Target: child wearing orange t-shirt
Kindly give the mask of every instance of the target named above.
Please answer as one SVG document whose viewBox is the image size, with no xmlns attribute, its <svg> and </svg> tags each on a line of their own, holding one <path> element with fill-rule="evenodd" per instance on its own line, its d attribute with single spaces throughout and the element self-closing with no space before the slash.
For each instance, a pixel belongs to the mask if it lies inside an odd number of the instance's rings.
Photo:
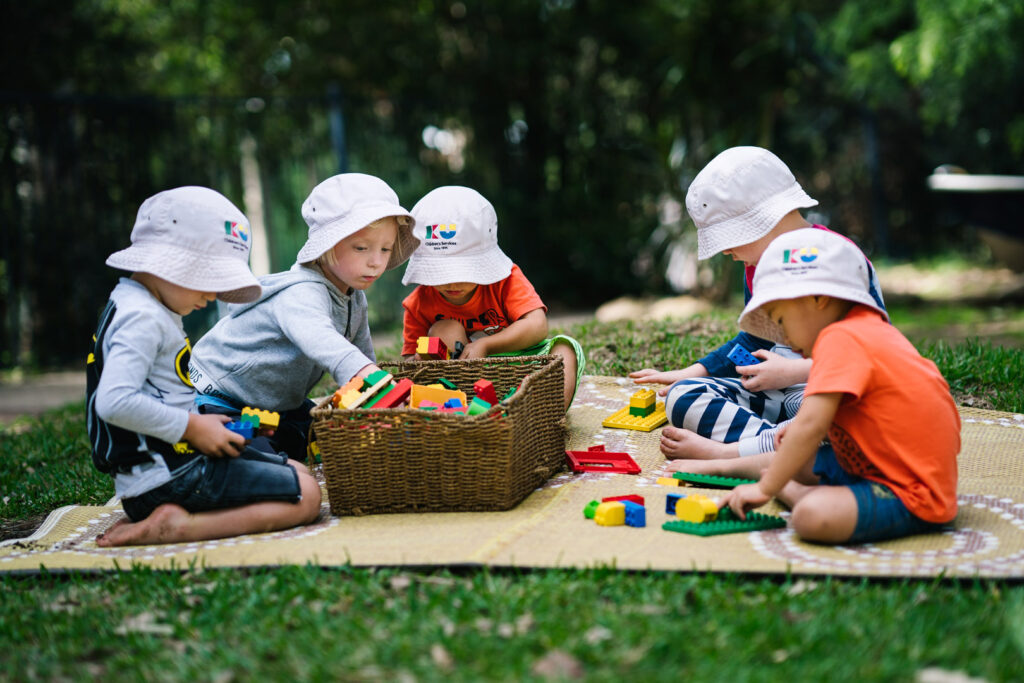
<svg viewBox="0 0 1024 683">
<path fill-rule="evenodd" d="M 776 238 L 765 250 L 753 281 L 753 296 L 740 317 L 740 328 L 760 337 L 785 343 L 813 361 L 803 403 L 792 422 L 778 435 L 776 452 L 757 483 L 738 487 L 722 500 L 741 516 L 775 496 L 792 507 L 791 525 L 802 539 L 826 543 L 866 542 L 937 530 L 954 519 L 957 512 L 957 457 L 960 447 L 960 419 L 947 384 L 933 362 L 920 356 L 869 294 L 869 276 L 864 255 L 849 240 L 821 230 L 801 229 Z"/>
<path fill-rule="evenodd" d="M 564 400 L 568 409 L 585 366 L 583 350 L 576 340 L 563 335 L 548 338 L 547 308 L 523 273 L 501 250 L 497 241 L 497 218 L 493 206 L 476 191 L 466 187 L 448 186 L 435 189 L 423 197 L 412 210 L 421 243 L 410 259 L 402 283 L 420 285 L 403 301 L 404 315 L 402 355 L 407 358 L 415 357 L 418 337 L 424 336 L 439 337 L 450 350 L 462 349 L 457 358 L 470 359 L 496 355 L 556 354 L 562 357 L 565 371 Z"/>
</svg>

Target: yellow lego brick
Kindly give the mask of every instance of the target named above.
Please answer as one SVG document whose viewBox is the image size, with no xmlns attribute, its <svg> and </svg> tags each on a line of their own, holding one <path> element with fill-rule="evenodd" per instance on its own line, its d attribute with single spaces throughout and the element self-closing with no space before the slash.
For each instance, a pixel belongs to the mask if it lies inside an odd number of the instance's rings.
<svg viewBox="0 0 1024 683">
<path fill-rule="evenodd" d="M 348 393 L 342 397 L 342 402 L 347 410 L 358 407 L 374 396 L 380 390 L 391 383 L 393 379 L 393 375 L 385 373 L 384 375 L 380 376 L 377 382 L 371 385 L 366 382 L 364 382 L 362 391 L 356 392 L 358 395 L 348 401 Z"/>
<path fill-rule="evenodd" d="M 617 526 L 625 524 L 625 505 L 617 501 L 611 501 L 599 504 L 595 510 L 594 519 L 597 524 L 604 526 Z"/>
<path fill-rule="evenodd" d="M 242 416 L 255 416 L 258 420 L 258 428 L 277 428 L 280 423 L 280 415 L 276 412 L 248 407 L 244 407 L 241 413 Z"/>
<path fill-rule="evenodd" d="M 179 441 L 173 445 L 173 449 L 175 453 L 182 454 L 190 454 L 196 452 L 187 441 Z"/>
<path fill-rule="evenodd" d="M 354 389 L 342 394 L 340 401 L 340 408 L 349 409 L 353 407 L 358 403 L 362 396 L 360 391 Z"/>
<path fill-rule="evenodd" d="M 718 517 L 718 507 L 716 503 L 708 497 L 699 494 L 695 494 L 681 499 L 676 504 L 676 514 L 678 518 L 684 521 L 694 523 L 701 523 L 713 521 Z"/>
<path fill-rule="evenodd" d="M 602 422 L 602 427 L 629 429 L 644 431 L 650 431 L 665 424 L 668 420 L 665 410 L 664 403 L 658 403 L 654 413 L 642 418 L 629 415 L 629 406 L 624 407 L 611 415 Z"/>
<path fill-rule="evenodd" d="M 681 484 L 681 480 L 676 479 L 672 477 L 659 477 L 656 481 L 657 484 L 667 486 L 678 486 Z"/>
<path fill-rule="evenodd" d="M 630 402 L 630 407 L 643 408 L 651 407 L 655 406 L 656 400 L 656 393 L 650 389 L 641 389 L 632 395 Z"/>
</svg>

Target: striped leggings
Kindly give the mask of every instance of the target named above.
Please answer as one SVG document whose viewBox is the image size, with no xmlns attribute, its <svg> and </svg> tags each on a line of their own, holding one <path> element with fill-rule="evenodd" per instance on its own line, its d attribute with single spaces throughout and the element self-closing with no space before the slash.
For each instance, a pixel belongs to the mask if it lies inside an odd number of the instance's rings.
<svg viewBox="0 0 1024 683">
<path fill-rule="evenodd" d="M 694 432 L 712 440 L 725 443 L 737 442 L 741 456 L 774 451 L 774 438 L 780 424 L 790 420 L 794 417 L 802 401 L 805 384 L 800 384 L 780 390 L 750 392 L 743 387 L 739 378 L 706 377 L 679 381 L 671 386 L 666 396 L 666 412 L 671 424 Z"/>
</svg>

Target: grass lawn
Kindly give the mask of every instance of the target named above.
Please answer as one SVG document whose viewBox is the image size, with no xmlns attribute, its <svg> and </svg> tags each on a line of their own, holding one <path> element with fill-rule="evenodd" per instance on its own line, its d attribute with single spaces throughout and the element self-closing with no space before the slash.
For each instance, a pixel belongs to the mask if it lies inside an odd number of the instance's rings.
<svg viewBox="0 0 1024 683">
<path fill-rule="evenodd" d="M 585 678 L 589 680 L 784 679 L 967 680 L 934 677 L 953 670 L 990 681 L 1020 680 L 1024 665 L 1024 586 L 990 581 L 884 581 L 771 578 L 728 575 L 618 572 L 612 569 L 525 572 L 476 570 L 401 571 L 294 567 L 260 570 L 208 570 L 192 567 L 174 573 L 132 568 L 119 574 L 0 576 L 0 680 L 118 678 L 229 680 L 245 679 L 434 680 Z M 69 503 L 102 503 L 112 495 L 112 483 L 91 469 L 81 405 L 54 412 L 23 430 L 0 433 L 0 525 L 7 536 L 27 534 L 52 508 Z M 680 367 L 733 335 L 735 315 L 722 314 L 681 322 L 608 324 L 587 323 L 565 330 L 582 341 L 590 359 L 589 374 L 619 374 L 642 367 Z M 930 344 L 922 334 L 917 346 L 940 366 L 959 403 L 1024 413 L 1024 349 L 1005 349 L 974 341 Z"/>
</svg>

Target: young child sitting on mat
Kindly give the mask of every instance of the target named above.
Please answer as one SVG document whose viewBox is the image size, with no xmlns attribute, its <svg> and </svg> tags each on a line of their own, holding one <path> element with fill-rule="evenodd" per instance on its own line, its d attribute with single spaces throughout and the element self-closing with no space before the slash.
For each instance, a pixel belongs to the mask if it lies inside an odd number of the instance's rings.
<svg viewBox="0 0 1024 683">
<path fill-rule="evenodd" d="M 793 350 L 813 360 L 801 407 L 792 421 L 779 433 L 777 450 L 757 483 L 738 487 L 721 501 L 740 516 L 776 496 L 792 508 L 791 524 L 800 538 L 825 543 L 866 542 L 937 530 L 956 516 L 957 457 L 960 447 L 960 418 L 947 384 L 933 362 L 922 357 L 888 319 L 870 292 L 871 280 L 864 256 L 848 239 L 820 230 L 801 229 L 779 237 L 766 248 L 753 281 L 753 295 L 738 320 L 741 329 L 763 338 L 787 343 Z M 725 466 L 721 473 L 754 477 L 755 457 L 717 462 Z"/>
<path fill-rule="evenodd" d="M 191 370 L 201 412 L 236 414 L 246 406 L 280 412 L 280 425 L 270 439 L 276 448 L 299 460 L 305 460 L 313 403 L 306 396 L 326 371 L 341 386 L 356 376 L 365 377 L 378 369 L 370 335 L 366 291 L 384 271 L 402 265 L 416 246 L 410 213 L 400 206 L 396 193 L 380 178 L 358 173 L 334 175 L 316 186 L 302 205 L 302 215 L 308 226 L 308 238 L 289 271 L 261 277 L 263 296 L 251 303 L 228 306 L 227 314 L 195 346 Z"/>
<path fill-rule="evenodd" d="M 288 528 L 315 520 L 320 511 L 320 486 L 304 466 L 270 450 L 261 438 L 247 446 L 244 438 L 226 428 L 227 416 L 197 414 L 194 410 L 195 391 L 188 375 L 190 348 L 181 317 L 217 298 L 230 302 L 247 302 L 260 296 L 261 287 L 248 267 L 248 220 L 230 201 L 208 187 L 181 187 L 156 194 L 141 205 L 131 236 L 131 246 L 108 257 L 107 264 L 133 273 L 115 286 L 101 318 L 87 362 L 87 424 L 96 468 L 111 475 L 129 522 L 121 521 L 96 540 L 100 547 L 195 541 Z"/>
<path fill-rule="evenodd" d="M 548 338 L 547 308 L 523 273 L 498 246 L 496 213 L 491 203 L 473 189 L 448 185 L 429 192 L 412 208 L 420 244 L 410 259 L 402 282 L 420 284 L 404 301 L 403 357 L 412 358 L 417 353 L 417 339 L 424 336 L 439 337 L 450 350 L 456 350 L 456 342 L 462 345 L 460 359 L 473 359 L 496 355 L 522 355 L 555 354 L 562 357 L 565 371 L 564 405 L 568 409 L 585 366 L 583 350 L 576 340 L 563 335 Z"/>
<path fill-rule="evenodd" d="M 661 451 L 670 459 L 713 459 L 746 456 L 772 451 L 776 426 L 793 417 L 799 408 L 811 361 L 801 358 L 786 346 L 741 331 L 736 337 L 685 369 L 661 372 L 649 368 L 629 373 L 637 383 L 671 384 L 657 393 L 666 396 L 666 412 L 671 424 L 662 430 Z M 697 229 L 699 259 L 706 259 L 720 252 L 744 263 L 744 298 L 749 302 L 751 283 L 764 250 L 775 237 L 808 226 L 827 232 L 826 226 L 809 224 L 798 209 L 818 205 L 803 190 L 787 166 L 774 153 L 760 147 L 735 147 L 718 154 L 696 177 L 687 191 L 686 207 Z M 737 344 L 762 361 L 752 365 L 738 365 L 727 356 Z M 881 291 L 870 263 L 865 260 L 870 280 L 870 293 L 877 306 L 884 308 Z M 701 463 L 675 462 L 668 467 L 682 471 L 706 472 Z"/>
</svg>

